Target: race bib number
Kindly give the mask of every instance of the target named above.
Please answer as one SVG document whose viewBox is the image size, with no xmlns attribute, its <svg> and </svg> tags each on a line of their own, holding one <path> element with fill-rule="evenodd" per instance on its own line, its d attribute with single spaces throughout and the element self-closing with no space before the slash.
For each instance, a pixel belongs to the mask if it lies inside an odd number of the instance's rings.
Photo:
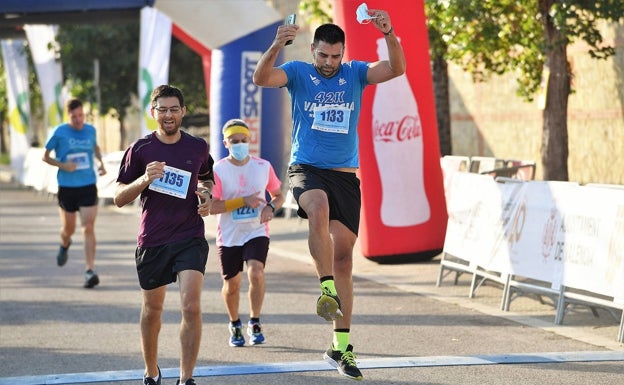
<svg viewBox="0 0 624 385">
<path fill-rule="evenodd" d="M 191 177 L 191 172 L 168 166 L 165 166 L 164 170 L 165 172 L 163 177 L 155 180 L 150 184 L 149 189 L 161 193 L 184 199 L 186 198 Z"/>
<path fill-rule="evenodd" d="M 88 169 L 91 167 L 88 153 L 84 152 L 79 152 L 81 153 L 76 153 L 68 154 L 67 157 L 67 161 L 76 164 L 76 170 L 81 170 Z"/>
<path fill-rule="evenodd" d="M 312 125 L 312 129 L 326 132 L 344 134 L 348 134 L 349 128 L 350 109 L 339 106 L 322 106 L 314 109 L 314 120 Z"/>
<path fill-rule="evenodd" d="M 258 208 L 251 208 L 247 206 L 244 206 L 239 208 L 232 211 L 232 217 L 234 221 L 239 223 L 256 221 L 259 216 L 259 212 Z"/>
</svg>

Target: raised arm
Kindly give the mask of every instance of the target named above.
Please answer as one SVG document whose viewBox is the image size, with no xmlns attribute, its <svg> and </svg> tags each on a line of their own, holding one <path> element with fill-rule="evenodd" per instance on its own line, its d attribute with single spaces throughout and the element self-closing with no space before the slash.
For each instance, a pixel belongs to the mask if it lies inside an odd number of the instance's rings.
<svg viewBox="0 0 624 385">
<path fill-rule="evenodd" d="M 268 49 L 262 56 L 259 61 L 253 75 L 253 80 L 256 85 L 264 87 L 281 87 L 287 84 L 287 74 L 281 69 L 274 66 L 280 51 L 285 45 L 287 41 L 295 39 L 297 30 L 299 29 L 299 25 L 293 24 L 291 25 L 282 25 L 278 27 L 276 35 L 271 45 Z"/>
<path fill-rule="evenodd" d="M 382 10 L 369 10 L 369 15 L 374 16 L 373 23 L 378 30 L 384 34 L 389 56 L 388 60 L 382 60 L 371 64 L 367 73 L 367 79 L 370 84 L 377 84 L 391 79 L 401 75 L 405 72 L 406 62 L 402 47 L 395 33 L 389 16 L 387 12 Z"/>
</svg>

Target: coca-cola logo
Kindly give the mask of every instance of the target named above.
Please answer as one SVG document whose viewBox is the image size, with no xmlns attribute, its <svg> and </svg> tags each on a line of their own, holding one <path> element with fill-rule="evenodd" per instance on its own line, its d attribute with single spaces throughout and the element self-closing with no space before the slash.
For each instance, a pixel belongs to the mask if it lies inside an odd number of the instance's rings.
<svg viewBox="0 0 624 385">
<path fill-rule="evenodd" d="M 422 135 L 422 129 L 418 115 L 407 115 L 398 120 L 383 122 L 375 119 L 373 123 L 373 136 L 375 141 L 392 142 L 402 142 L 416 139 Z"/>
</svg>

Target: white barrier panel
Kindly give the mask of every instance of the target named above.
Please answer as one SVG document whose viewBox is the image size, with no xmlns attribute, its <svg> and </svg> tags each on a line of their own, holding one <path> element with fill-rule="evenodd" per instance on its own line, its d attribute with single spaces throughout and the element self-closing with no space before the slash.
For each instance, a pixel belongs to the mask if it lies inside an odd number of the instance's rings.
<svg viewBox="0 0 624 385">
<path fill-rule="evenodd" d="M 501 209 L 500 204 L 490 204 L 490 202 L 501 202 L 501 193 L 494 180 L 490 176 L 460 172 L 456 172 L 451 176 L 448 187 L 448 195 L 447 208 L 449 215 L 443 252 L 469 262 L 486 250 L 491 250 L 495 240 L 493 232 L 485 229 L 493 229 L 500 218 Z"/>
<path fill-rule="evenodd" d="M 624 303 L 624 189 L 613 189 L 583 186 L 569 182 L 542 182 L 498 183 L 488 176 L 469 173 L 455 173 L 449 182 L 448 201 L 449 219 L 443 252 L 468 262 L 474 272 L 476 268 L 528 278 L 551 284 L 553 289 L 558 289 L 560 285 L 614 298 L 616 303 Z"/>
<path fill-rule="evenodd" d="M 485 270 L 506 274 L 510 273 L 511 267 L 511 248 L 517 241 L 519 228 L 523 220 L 523 215 L 522 205 L 526 183 L 500 183 L 494 182 L 492 187 L 488 184 L 488 188 L 495 188 L 499 190 L 500 194 L 499 200 L 490 199 L 483 201 L 486 206 L 496 206 L 496 209 L 487 210 L 496 216 L 488 219 L 489 227 L 480 229 L 481 232 L 491 232 L 493 243 L 485 248 L 472 259 L 472 264 Z"/>
<path fill-rule="evenodd" d="M 56 179 L 56 168 L 42 161 L 45 150 L 42 148 L 35 148 L 31 147 L 28 150 L 24 164 L 23 175 L 23 184 L 26 186 L 31 187 L 38 191 L 47 191 L 48 186 L 50 179 Z"/>
<path fill-rule="evenodd" d="M 620 303 L 624 303 L 624 190 L 582 186 L 566 193 L 559 203 L 563 215 L 560 238 L 564 240 L 563 249 L 564 268 L 562 272 L 562 284 L 568 287 L 584 290 L 603 295 L 613 297 Z"/>
<path fill-rule="evenodd" d="M 561 203 L 574 189 L 578 188 L 578 184 L 566 182 L 531 182 L 522 184 L 525 186 L 514 214 L 513 223 L 508 241 L 510 264 L 508 273 L 549 283 L 557 290 L 561 283 L 563 264 L 563 253 L 562 246 L 564 242 L 561 230 Z"/>
<path fill-rule="evenodd" d="M 562 324 L 567 304 L 576 303 L 622 310 L 617 340 L 624 343 L 624 186 L 583 186 L 567 182 L 518 182 L 502 178 L 498 184 L 489 176 L 458 172 L 454 172 L 445 184 L 448 213 L 448 225 L 437 282 L 439 287 L 446 271 L 456 271 L 455 280 L 462 273 L 472 273 L 469 298 L 485 280 L 491 279 L 504 285 L 501 306 L 501 310 L 508 310 L 513 291 L 544 294 L 552 298 L 556 305 L 555 324 Z"/>
<path fill-rule="evenodd" d="M 117 180 L 120 165 L 125 151 L 116 151 L 103 156 L 103 160 L 107 174 L 98 177 L 97 185 L 99 198 L 113 199 L 117 186 L 116 180 Z"/>
</svg>

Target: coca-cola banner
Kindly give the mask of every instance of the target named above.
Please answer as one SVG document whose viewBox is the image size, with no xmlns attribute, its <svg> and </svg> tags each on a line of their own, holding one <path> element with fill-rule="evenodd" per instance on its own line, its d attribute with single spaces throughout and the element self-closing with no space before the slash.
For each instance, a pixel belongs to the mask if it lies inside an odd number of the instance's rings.
<svg viewBox="0 0 624 385">
<path fill-rule="evenodd" d="M 360 175 L 362 192 L 362 219 L 360 229 L 360 248 L 365 257 L 381 262 L 405 262 L 431 258 L 443 249 L 447 219 L 434 100 L 423 0 L 401 1 L 367 0 L 368 9 L 382 9 L 388 11 L 396 35 L 400 40 L 406 56 L 407 65 L 406 74 L 387 82 L 368 87 L 364 94 L 358 130 L 360 137 Z M 334 0 L 335 23 L 345 29 L 346 37 L 345 61 L 354 60 L 374 61 L 389 59 L 384 36 L 371 24 L 361 24 L 357 21 L 356 10 L 362 1 Z"/>
</svg>

